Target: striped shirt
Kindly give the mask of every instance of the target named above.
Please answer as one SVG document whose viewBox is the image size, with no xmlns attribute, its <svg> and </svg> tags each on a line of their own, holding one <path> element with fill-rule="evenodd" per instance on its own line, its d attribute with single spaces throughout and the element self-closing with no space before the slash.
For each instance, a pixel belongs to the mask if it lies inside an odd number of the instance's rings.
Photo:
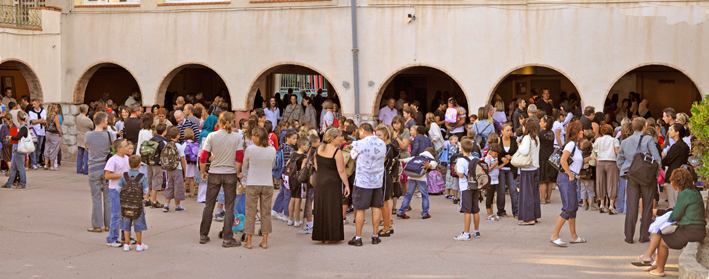
<svg viewBox="0 0 709 279">
<path fill-rule="evenodd" d="M 193 130 L 194 134 L 194 138 L 199 139 L 200 133 L 200 131 L 198 125 L 186 118 L 185 118 L 182 124 L 178 124 L 177 126 L 180 130 L 180 137 L 179 142 L 182 143 L 185 141 L 184 135 L 184 131 L 186 128 L 190 128 Z"/>
</svg>

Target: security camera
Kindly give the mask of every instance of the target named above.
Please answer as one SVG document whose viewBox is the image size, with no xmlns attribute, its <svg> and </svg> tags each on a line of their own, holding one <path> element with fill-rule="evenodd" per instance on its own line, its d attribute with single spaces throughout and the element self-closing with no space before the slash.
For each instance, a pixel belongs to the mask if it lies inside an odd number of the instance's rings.
<svg viewBox="0 0 709 279">
<path fill-rule="evenodd" d="M 411 14 L 408 14 L 408 23 L 409 23 L 416 19 L 415 15 Z"/>
</svg>

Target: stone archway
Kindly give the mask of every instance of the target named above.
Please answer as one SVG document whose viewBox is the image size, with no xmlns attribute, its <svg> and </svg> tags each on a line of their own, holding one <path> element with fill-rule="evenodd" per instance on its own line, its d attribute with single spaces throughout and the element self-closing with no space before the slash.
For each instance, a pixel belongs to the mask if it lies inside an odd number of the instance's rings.
<svg viewBox="0 0 709 279">
<path fill-rule="evenodd" d="M 313 67 L 305 64 L 292 62 L 283 62 L 268 67 L 257 76 L 252 82 L 245 101 L 245 109 L 249 110 L 254 107 L 254 100 L 259 89 L 266 88 L 271 90 L 268 92 L 260 92 L 265 95 L 264 98 L 269 97 L 272 92 L 281 91 L 280 87 L 268 78 L 274 74 L 306 75 L 311 76 L 321 76 L 323 81 L 319 81 L 321 87 L 325 87 L 327 94 L 332 94 L 338 98 L 339 97 L 328 77 L 320 71 Z"/>
<path fill-rule="evenodd" d="M 126 88 L 114 89 L 116 90 L 120 90 L 120 92 L 105 92 L 108 93 L 114 93 L 110 98 L 114 98 L 118 97 L 124 100 L 115 100 L 120 104 L 129 96 L 131 89 L 137 87 L 140 92 L 140 86 L 134 74 L 124 66 L 111 62 L 100 62 L 87 68 L 76 83 L 73 96 L 73 102 L 78 104 L 86 101 L 87 88 L 89 88 L 89 84 L 95 74 L 101 70 L 114 69 L 122 75 L 124 80 L 132 81 L 132 83 L 121 84 L 121 86 Z M 104 86 L 101 88 L 97 88 L 94 90 L 106 90 Z M 115 94 L 120 93 L 119 96 Z"/>
<path fill-rule="evenodd" d="M 172 70 L 164 77 L 157 90 L 155 97 L 155 103 L 164 106 L 166 94 L 170 89 L 170 87 L 180 87 L 172 84 L 177 76 L 182 76 L 181 82 L 183 86 L 180 88 L 173 88 L 177 93 L 182 95 L 202 92 L 205 100 L 210 101 L 222 90 L 226 90 L 227 96 L 222 96 L 231 99 L 231 92 L 226 84 L 225 79 L 213 69 L 207 65 L 202 63 L 195 62 L 191 63 L 184 63 L 176 67 Z M 190 76 L 190 82 L 186 82 L 185 74 Z M 202 80 L 193 80 L 199 74 Z"/>
<path fill-rule="evenodd" d="M 0 61 L 0 68 L 4 65 L 8 65 L 15 68 L 19 70 L 26 82 L 27 87 L 30 99 L 38 99 L 41 103 L 43 99 L 43 92 L 42 87 L 40 81 L 35 72 L 29 65 L 29 64 L 21 60 L 13 58 Z M 0 81 L 4 86 L 5 82 L 4 81 Z M 17 91 L 12 93 L 17 94 Z M 4 94 L 4 88 L 2 88 L 3 92 Z M 19 97 L 15 99 L 19 99 Z"/>
</svg>

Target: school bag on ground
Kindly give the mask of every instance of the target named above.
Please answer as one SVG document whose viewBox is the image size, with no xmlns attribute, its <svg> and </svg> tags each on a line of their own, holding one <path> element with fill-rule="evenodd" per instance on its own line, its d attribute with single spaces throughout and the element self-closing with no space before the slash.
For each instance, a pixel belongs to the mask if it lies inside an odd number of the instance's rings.
<svg viewBox="0 0 709 279">
<path fill-rule="evenodd" d="M 158 165 L 160 161 L 160 157 L 159 148 L 160 142 L 156 141 L 149 140 L 142 142 L 139 152 L 141 156 L 141 161 L 148 165 Z"/>
<path fill-rule="evenodd" d="M 161 153 L 160 158 L 160 162 L 162 169 L 169 171 L 176 170 L 180 163 L 180 157 L 178 148 L 174 142 L 170 141 L 171 142 L 167 142 Z"/>
<path fill-rule="evenodd" d="M 274 165 L 272 169 L 272 176 L 277 179 L 281 179 L 285 169 L 284 155 L 283 146 L 285 146 L 288 144 L 284 144 L 277 150 L 276 155 L 276 159 Z"/>
<path fill-rule="evenodd" d="M 133 219 L 138 219 L 142 215 L 143 209 L 143 190 L 140 182 L 143 177 L 142 173 L 132 178 L 127 174 L 129 173 L 124 173 L 123 177 L 125 181 L 124 185 L 119 195 L 121 211 L 121 215 L 126 218 Z"/>
<path fill-rule="evenodd" d="M 428 193 L 434 195 L 438 195 L 442 193 L 445 189 L 445 181 L 442 174 L 438 171 L 437 170 L 433 170 L 428 173 L 427 180 L 427 185 Z"/>
<path fill-rule="evenodd" d="M 470 159 L 466 157 L 462 157 L 469 163 L 467 176 L 468 186 L 468 190 L 479 190 L 489 185 L 491 180 L 489 175 L 489 171 L 488 166 L 485 162 L 477 158 Z"/>
<path fill-rule="evenodd" d="M 406 175 L 410 177 L 417 178 L 423 177 L 427 174 L 427 170 L 424 166 L 424 163 L 431 160 L 427 158 L 422 156 L 415 156 L 408 162 L 404 168 L 404 171 Z"/>
<path fill-rule="evenodd" d="M 191 164 L 196 164 L 199 160 L 199 151 L 200 153 L 199 144 L 196 142 L 192 142 L 186 141 L 185 156 L 186 163 Z"/>
</svg>

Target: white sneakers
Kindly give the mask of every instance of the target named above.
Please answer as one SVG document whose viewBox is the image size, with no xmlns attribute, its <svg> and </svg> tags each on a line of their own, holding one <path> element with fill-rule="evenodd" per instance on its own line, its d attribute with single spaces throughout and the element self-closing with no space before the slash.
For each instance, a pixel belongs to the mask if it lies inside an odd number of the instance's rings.
<svg viewBox="0 0 709 279">
<path fill-rule="evenodd" d="M 302 221 L 295 221 L 293 226 L 296 227 L 300 227 L 302 225 Z"/>
<path fill-rule="evenodd" d="M 294 225 L 294 221 L 292 220 L 287 220 L 287 225 L 289 226 L 293 226 Z"/>
<path fill-rule="evenodd" d="M 454 240 L 459 241 L 470 241 L 471 239 L 471 238 L 470 234 L 466 235 L 465 233 L 461 233 L 461 234 L 455 237 L 454 236 Z"/>
<path fill-rule="evenodd" d="M 141 245 L 136 245 L 136 251 L 140 252 L 148 249 L 148 246 L 145 244 L 139 244 Z M 132 245 L 126 244 L 122 246 L 125 248 L 123 249 L 125 253 L 126 252 L 130 251 Z"/>
<path fill-rule="evenodd" d="M 299 233 L 302 234 L 312 234 L 313 232 L 313 228 L 306 226 L 302 229 L 301 229 Z"/>
</svg>

